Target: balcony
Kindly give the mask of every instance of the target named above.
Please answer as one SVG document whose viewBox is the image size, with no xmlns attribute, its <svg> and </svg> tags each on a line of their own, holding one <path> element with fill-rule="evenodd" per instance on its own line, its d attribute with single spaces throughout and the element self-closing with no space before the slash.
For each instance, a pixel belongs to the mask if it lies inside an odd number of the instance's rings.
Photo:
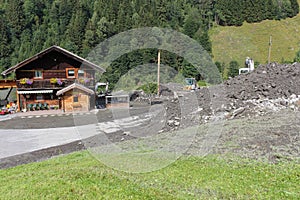
<svg viewBox="0 0 300 200">
<path fill-rule="evenodd" d="M 79 83 L 89 88 L 94 90 L 94 85 L 93 87 L 94 81 L 84 82 L 74 79 L 60 79 L 60 84 L 56 83 L 51 83 L 50 79 L 38 80 L 35 79 L 35 80 L 27 82 L 25 82 L 25 83 L 19 80 L 16 81 L 18 89 L 23 89 L 27 90 L 34 89 L 61 89 L 70 85 L 74 83 L 74 82 Z"/>
</svg>

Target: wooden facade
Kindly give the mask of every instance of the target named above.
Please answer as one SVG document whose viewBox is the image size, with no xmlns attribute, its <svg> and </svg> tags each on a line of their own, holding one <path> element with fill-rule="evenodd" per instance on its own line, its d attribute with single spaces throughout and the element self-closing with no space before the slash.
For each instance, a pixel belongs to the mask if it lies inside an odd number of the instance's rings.
<svg viewBox="0 0 300 200">
<path fill-rule="evenodd" d="M 63 108 L 63 103 L 68 103 L 68 101 L 62 102 L 63 101 L 61 96 L 57 95 L 57 92 L 75 83 L 77 83 L 90 90 L 94 91 L 95 79 L 95 72 L 97 71 L 102 73 L 104 70 L 96 65 L 58 46 L 53 46 L 20 63 L 15 66 L 10 68 L 1 73 L 5 76 L 15 71 L 16 78 L 15 83 L 17 90 L 18 108 L 21 110 L 26 110 L 32 106 L 35 106 L 39 109 Z M 93 103 L 88 103 L 89 106 L 82 106 L 82 110 L 88 110 Z M 92 98 L 82 97 L 84 101 L 90 100 Z M 69 91 L 66 96 L 71 95 Z M 36 105 L 44 105 L 39 107 Z"/>
<path fill-rule="evenodd" d="M 86 111 L 90 110 L 90 96 L 88 93 L 81 91 L 69 91 L 65 93 L 62 98 L 62 109 L 66 112 Z"/>
<path fill-rule="evenodd" d="M 86 111 L 90 110 L 90 108 L 94 106 L 95 95 L 94 91 L 80 84 L 76 83 L 73 84 L 60 90 L 55 94 L 59 96 L 60 96 L 62 100 L 62 109 L 67 112 L 82 111 Z"/>
<path fill-rule="evenodd" d="M 0 80 L 0 89 L 4 89 L 15 88 L 17 87 L 16 81 L 14 80 Z"/>
</svg>

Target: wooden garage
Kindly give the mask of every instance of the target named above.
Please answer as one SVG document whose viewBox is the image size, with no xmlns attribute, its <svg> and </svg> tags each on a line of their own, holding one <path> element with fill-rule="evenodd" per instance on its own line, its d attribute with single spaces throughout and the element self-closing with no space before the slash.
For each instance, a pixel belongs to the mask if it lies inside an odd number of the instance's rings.
<svg viewBox="0 0 300 200">
<path fill-rule="evenodd" d="M 58 91 L 57 91 L 56 95 L 60 97 L 62 108 L 65 112 L 88 111 L 90 110 L 92 106 L 91 102 L 95 101 L 94 100 L 94 91 L 82 85 L 77 83 L 73 83 L 73 84 L 69 86 Z"/>
</svg>

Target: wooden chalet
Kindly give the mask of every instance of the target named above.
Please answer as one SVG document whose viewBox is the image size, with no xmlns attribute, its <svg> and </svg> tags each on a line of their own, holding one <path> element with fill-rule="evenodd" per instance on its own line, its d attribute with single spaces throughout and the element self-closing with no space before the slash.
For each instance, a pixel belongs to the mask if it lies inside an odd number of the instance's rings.
<svg viewBox="0 0 300 200">
<path fill-rule="evenodd" d="M 33 56 L 2 72 L 3 77 L 14 72 L 16 78 L 15 83 L 17 90 L 17 102 L 19 110 L 52 109 L 62 109 L 66 111 L 80 110 L 85 111 L 95 106 L 95 94 L 94 90 L 95 82 L 95 72 L 99 72 L 104 73 L 104 69 L 58 46 L 53 46 Z"/>
<path fill-rule="evenodd" d="M 80 84 L 74 83 L 73 84 L 66 87 L 58 91 L 57 91 L 56 95 L 58 96 L 62 96 L 61 103 L 62 101 L 62 109 L 67 112 L 78 111 L 86 111 L 90 110 L 91 103 L 91 97 L 94 97 L 94 91 Z"/>
</svg>

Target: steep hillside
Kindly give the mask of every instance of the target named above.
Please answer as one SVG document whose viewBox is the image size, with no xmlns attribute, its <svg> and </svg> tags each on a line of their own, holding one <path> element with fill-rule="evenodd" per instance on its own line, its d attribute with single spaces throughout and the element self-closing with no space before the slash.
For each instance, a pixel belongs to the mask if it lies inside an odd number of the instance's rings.
<svg viewBox="0 0 300 200">
<path fill-rule="evenodd" d="M 234 60 L 238 61 L 241 66 L 244 64 L 244 61 L 247 56 L 251 57 L 260 63 L 266 63 L 268 59 L 269 38 L 272 34 L 272 42 L 271 61 L 275 62 L 292 61 L 297 51 L 300 50 L 300 13 L 296 17 L 278 21 L 273 21 L 267 20 L 260 23 L 248 24 L 250 23 L 245 23 L 240 27 L 224 27 L 218 26 L 213 28 L 210 33 L 212 44 L 212 50 L 214 57 L 214 61 L 225 62 L 227 65 L 230 61 Z"/>
</svg>

